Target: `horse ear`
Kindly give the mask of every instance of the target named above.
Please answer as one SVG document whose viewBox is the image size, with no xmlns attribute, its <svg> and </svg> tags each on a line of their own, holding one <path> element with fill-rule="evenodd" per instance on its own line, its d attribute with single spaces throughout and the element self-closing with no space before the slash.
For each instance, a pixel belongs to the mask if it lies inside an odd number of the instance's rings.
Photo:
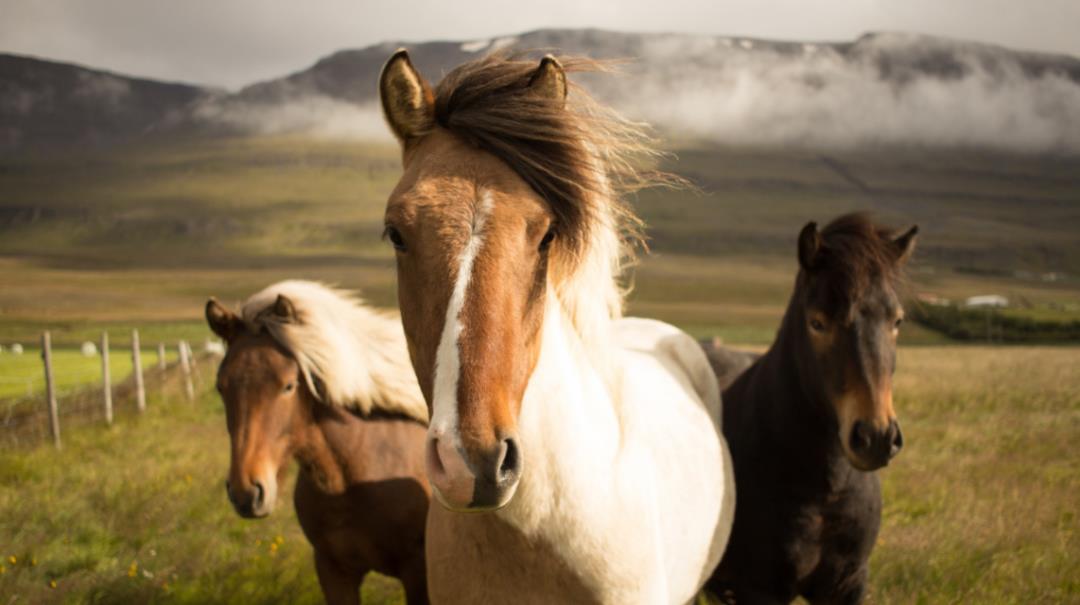
<svg viewBox="0 0 1080 605">
<path fill-rule="evenodd" d="M 918 226 L 914 225 L 902 234 L 894 239 L 893 242 L 897 252 L 897 259 L 898 263 L 904 263 L 909 259 L 915 248 L 915 240 L 918 233 Z"/>
<path fill-rule="evenodd" d="M 298 317 L 295 307 L 291 300 L 282 294 L 279 293 L 271 310 L 276 318 L 284 323 L 289 323 L 296 322 Z"/>
<path fill-rule="evenodd" d="M 213 332 L 227 342 L 231 342 L 237 335 L 242 327 L 242 323 L 238 317 L 219 303 L 215 298 L 210 298 L 207 302 L 205 308 L 205 315 L 209 326 Z"/>
<path fill-rule="evenodd" d="M 568 93 L 568 87 L 566 75 L 563 67 L 554 56 L 548 54 L 543 57 L 538 67 L 531 77 L 529 83 L 529 88 L 536 94 L 544 98 L 564 103 Z"/>
<path fill-rule="evenodd" d="M 429 132 L 434 127 L 434 95 L 431 88 L 413 66 L 406 50 L 401 48 L 392 55 L 383 68 L 379 80 L 379 90 L 382 108 L 386 121 L 399 141 L 405 146 Z"/>
<path fill-rule="evenodd" d="M 809 222 L 804 226 L 799 235 L 798 242 L 798 258 L 801 266 L 805 271 L 810 271 L 814 268 L 821 245 L 821 239 L 815 222 Z"/>
</svg>

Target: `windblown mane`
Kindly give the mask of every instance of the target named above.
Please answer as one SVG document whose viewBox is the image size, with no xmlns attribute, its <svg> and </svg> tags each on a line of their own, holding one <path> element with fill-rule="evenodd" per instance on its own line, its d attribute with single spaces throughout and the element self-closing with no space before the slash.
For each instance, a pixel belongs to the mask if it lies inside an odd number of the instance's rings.
<svg viewBox="0 0 1080 605">
<path fill-rule="evenodd" d="M 435 90 L 435 119 L 438 124 L 501 159 L 546 200 L 556 218 L 556 234 L 562 244 L 553 248 L 552 279 L 561 302 L 585 343 L 598 340 L 611 320 L 621 316 L 625 291 L 620 282 L 624 269 L 632 263 L 641 238 L 641 221 L 622 200 L 622 194 L 652 185 L 679 183 L 676 177 L 647 169 L 659 154 L 644 125 L 629 121 L 591 98 L 583 89 L 571 83 L 566 103 L 531 93 L 529 84 L 538 64 L 525 53 L 496 53 L 458 67 L 444 77 Z M 575 56 L 557 58 L 566 73 L 608 71 L 609 64 Z"/>
<path fill-rule="evenodd" d="M 428 413 L 409 358 L 402 326 L 396 318 L 365 306 L 350 293 L 310 281 L 289 280 L 274 284 L 251 296 L 242 306 L 241 316 L 248 329 L 256 332 L 263 329 L 296 359 L 309 390 L 325 403 L 354 409 L 365 415 L 378 411 L 404 415 L 427 425 Z M 270 311 L 280 293 L 292 302 L 296 312 L 296 320 L 283 321 Z"/>
<path fill-rule="evenodd" d="M 863 294 L 869 292 L 875 280 L 882 279 L 893 288 L 901 289 L 905 284 L 902 266 L 897 260 L 897 251 L 891 230 L 876 224 L 867 213 L 851 213 L 838 217 L 821 230 L 822 246 L 818 262 L 821 271 L 829 273 L 835 299 L 852 303 L 857 302 Z"/>
</svg>

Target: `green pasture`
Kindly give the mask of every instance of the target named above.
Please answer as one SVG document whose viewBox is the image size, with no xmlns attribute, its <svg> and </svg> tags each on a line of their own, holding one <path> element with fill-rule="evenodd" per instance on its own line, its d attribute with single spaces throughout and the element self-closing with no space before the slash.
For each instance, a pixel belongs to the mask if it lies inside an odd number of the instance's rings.
<svg viewBox="0 0 1080 605">
<path fill-rule="evenodd" d="M 12 337 L 36 339 L 41 329 L 69 330 L 73 339 L 93 339 L 100 326 L 158 326 L 163 333 L 146 339 L 194 338 L 201 333 L 202 306 L 210 295 L 232 305 L 273 281 L 288 278 L 315 279 L 357 289 L 373 304 L 392 307 L 396 301 L 392 253 L 380 239 L 384 204 L 401 170 L 395 145 L 293 137 L 181 141 L 82 153 L 4 156 L 0 162 L 0 342 Z M 1010 312 L 1062 321 L 1080 318 L 1080 174 L 1075 160 L 926 150 L 830 153 L 682 145 L 663 166 L 688 178 L 698 189 L 645 191 L 630 200 L 648 225 L 650 254 L 642 256 L 630 312 L 658 316 L 707 336 L 715 332 L 732 342 L 768 342 L 795 277 L 795 235 L 808 220 L 824 223 L 841 212 L 868 210 L 892 226 L 921 225 L 919 247 L 910 269 L 915 291 L 956 300 L 979 294 L 1003 294 L 1015 302 Z M 941 339 L 915 332 L 913 342 L 932 342 Z"/>
<path fill-rule="evenodd" d="M 14 355 L 7 351 L 0 355 L 0 409 L 7 411 L 9 406 L 2 405 L 4 400 L 25 400 L 22 405 L 33 404 L 44 400 L 45 390 L 44 369 L 40 347 L 26 348 L 22 355 Z M 102 383 L 101 355 L 85 356 L 79 350 L 53 349 L 52 354 L 54 384 L 58 398 L 62 398 L 89 385 Z M 130 347 L 123 351 L 110 346 L 110 373 L 113 384 L 121 383 L 131 375 L 133 363 Z M 157 365 L 157 349 L 142 348 L 140 357 L 144 370 Z M 178 351 L 173 347 L 166 351 L 166 363 L 174 363 L 178 358 Z"/>
<path fill-rule="evenodd" d="M 882 533 L 872 559 L 870 603 L 897 604 L 926 603 L 1062 603 L 1080 600 L 1080 539 L 1074 504 L 1080 500 L 1080 460 L 1073 445 L 1080 428 L 1080 352 L 1074 348 L 921 346 L 900 349 L 896 406 L 907 437 L 904 452 L 882 474 L 885 502 Z M 123 415 L 113 427 L 87 426 L 67 431 L 62 451 L 48 445 L 0 453 L 0 602 L 129 603 L 321 603 L 309 548 L 298 527 L 285 489 L 279 508 L 269 520 L 246 521 L 233 514 L 221 484 L 229 461 L 223 409 L 213 393 L 205 391 L 195 404 L 172 400 L 150 407 L 145 415 Z M 402 595 L 395 580 L 374 576 L 362 587 L 366 603 L 402 603 Z"/>
</svg>

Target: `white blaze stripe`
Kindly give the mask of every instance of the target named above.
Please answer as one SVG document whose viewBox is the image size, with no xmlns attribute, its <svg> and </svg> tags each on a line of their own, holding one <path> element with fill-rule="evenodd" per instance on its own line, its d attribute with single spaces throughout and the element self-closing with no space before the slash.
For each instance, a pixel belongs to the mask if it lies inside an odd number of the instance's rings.
<svg viewBox="0 0 1080 605">
<path fill-rule="evenodd" d="M 475 258 L 481 247 L 484 227 L 493 206 L 493 201 L 489 192 L 483 192 L 473 222 L 472 233 L 458 260 L 458 269 L 453 290 L 447 308 L 445 322 L 436 357 L 433 399 L 433 413 L 430 425 L 433 432 L 454 435 L 455 441 L 458 426 L 457 401 L 457 390 L 460 373 L 460 353 L 458 343 L 463 327 L 460 315 L 466 296 Z"/>
</svg>

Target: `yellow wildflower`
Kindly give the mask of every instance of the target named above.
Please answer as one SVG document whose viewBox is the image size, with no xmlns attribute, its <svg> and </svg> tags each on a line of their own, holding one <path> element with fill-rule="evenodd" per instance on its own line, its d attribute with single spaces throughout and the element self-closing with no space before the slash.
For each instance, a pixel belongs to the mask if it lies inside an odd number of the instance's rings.
<svg viewBox="0 0 1080 605">
<path fill-rule="evenodd" d="M 49 586 L 51 589 L 55 589 L 57 587 L 57 583 L 56 580 L 50 580 L 49 582 Z"/>
<path fill-rule="evenodd" d="M 37 561 L 36 557 L 31 557 L 30 564 L 32 567 L 36 566 L 38 562 Z"/>
<path fill-rule="evenodd" d="M 138 566 L 137 562 L 133 561 L 130 566 L 127 573 L 128 577 L 133 578 L 137 576 Z"/>
<path fill-rule="evenodd" d="M 14 565 L 17 563 L 17 557 L 14 555 L 10 555 L 8 559 L 11 564 Z"/>
</svg>

